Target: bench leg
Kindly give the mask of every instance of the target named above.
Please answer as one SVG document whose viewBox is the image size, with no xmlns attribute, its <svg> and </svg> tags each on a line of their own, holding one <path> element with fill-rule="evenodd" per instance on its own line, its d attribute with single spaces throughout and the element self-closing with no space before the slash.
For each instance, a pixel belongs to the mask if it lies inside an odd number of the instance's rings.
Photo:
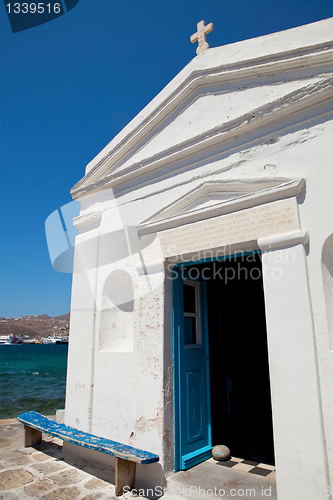
<svg viewBox="0 0 333 500">
<path fill-rule="evenodd" d="M 136 462 L 128 461 L 130 460 L 125 460 L 120 458 L 116 458 L 115 477 L 115 494 L 118 496 L 123 494 L 124 492 L 123 490 L 125 486 L 129 487 L 130 489 L 134 489 L 135 480 L 136 466 Z"/>
<path fill-rule="evenodd" d="M 25 434 L 24 445 L 26 447 L 30 447 L 36 440 L 37 444 L 40 444 L 42 440 L 42 432 L 30 427 L 26 425 L 24 425 Z"/>
</svg>

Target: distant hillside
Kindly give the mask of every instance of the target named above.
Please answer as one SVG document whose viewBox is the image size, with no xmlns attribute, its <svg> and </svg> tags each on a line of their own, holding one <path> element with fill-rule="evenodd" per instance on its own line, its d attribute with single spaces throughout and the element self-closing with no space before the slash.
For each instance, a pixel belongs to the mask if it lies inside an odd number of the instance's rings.
<svg viewBox="0 0 333 500">
<path fill-rule="evenodd" d="M 32 316 L 26 316 L 19 318 L 0 318 L 0 335 L 9 335 L 13 334 L 19 337 L 41 340 L 39 339 L 50 336 L 65 337 L 69 335 L 70 313 L 68 313 L 61 316 L 53 317 L 49 317 L 48 315 Z"/>
</svg>

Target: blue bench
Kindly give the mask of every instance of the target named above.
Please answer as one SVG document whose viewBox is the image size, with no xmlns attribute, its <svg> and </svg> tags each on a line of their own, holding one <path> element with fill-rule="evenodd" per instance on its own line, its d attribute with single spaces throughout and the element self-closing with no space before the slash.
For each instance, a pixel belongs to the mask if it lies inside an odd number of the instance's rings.
<svg viewBox="0 0 333 500">
<path fill-rule="evenodd" d="M 18 421 L 24 424 L 25 434 L 24 447 L 30 446 L 35 442 L 40 443 L 42 440 L 42 432 L 45 432 L 53 436 L 74 444 L 97 451 L 111 455 L 116 457 L 115 480 L 115 492 L 117 496 L 123 494 L 123 488 L 127 486 L 133 489 L 135 481 L 136 463 L 149 464 L 158 462 L 159 456 L 155 454 L 148 452 L 104 438 L 78 430 L 72 427 L 54 421 L 34 411 L 31 411 L 17 416 Z"/>
</svg>

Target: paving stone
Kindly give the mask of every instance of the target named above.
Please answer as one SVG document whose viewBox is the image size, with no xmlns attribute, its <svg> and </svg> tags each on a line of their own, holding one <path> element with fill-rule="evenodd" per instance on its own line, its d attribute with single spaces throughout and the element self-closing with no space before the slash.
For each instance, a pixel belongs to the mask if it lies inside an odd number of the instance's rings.
<svg viewBox="0 0 333 500">
<path fill-rule="evenodd" d="M 99 500 L 101 499 L 101 495 L 100 494 L 96 494 L 94 495 L 90 495 L 83 497 L 83 499 L 81 500 Z"/>
<path fill-rule="evenodd" d="M 20 446 L 23 444 L 24 440 L 24 436 L 23 429 L 19 428 L 15 429 L 11 429 L 7 430 L 2 428 L 0 432 L 0 440 L 4 439 L 8 439 L 12 442 L 13 446 Z"/>
<path fill-rule="evenodd" d="M 34 453 L 32 456 L 32 458 L 39 462 L 43 462 L 49 460 L 50 460 L 50 456 L 45 454 L 41 452 L 37 452 L 39 453 Z"/>
<path fill-rule="evenodd" d="M 0 420 L 0 427 L 9 425 L 10 426 L 14 424 L 18 425 L 22 425 L 17 421 L 16 417 L 11 417 L 13 418 L 1 419 Z"/>
<path fill-rule="evenodd" d="M 8 437 L 12 436 L 16 439 L 19 434 L 23 436 L 23 432 L 20 429 L 11 427 L 7 427 L 2 430 L 1 431 L 1 435 L 2 433 L 4 437 Z"/>
<path fill-rule="evenodd" d="M 0 438 L 0 448 L 4 448 L 9 447 L 11 446 L 12 442 L 10 439 L 5 437 L 6 438 Z"/>
<path fill-rule="evenodd" d="M 94 478 L 85 483 L 84 486 L 85 488 L 90 489 L 97 489 L 101 488 L 110 487 L 110 484 L 98 478 Z"/>
<path fill-rule="evenodd" d="M 74 487 L 75 488 L 60 488 L 47 494 L 40 497 L 41 500 L 72 500 L 76 498 L 80 493 L 78 489 Z"/>
<path fill-rule="evenodd" d="M 54 483 L 61 486 L 64 485 L 74 484 L 79 482 L 86 478 L 86 475 L 77 471 L 76 469 L 67 469 L 55 475 L 54 476 L 53 474 L 51 478 Z"/>
<path fill-rule="evenodd" d="M 63 458 L 64 455 L 62 447 L 51 442 L 43 442 L 35 447 L 35 451 L 40 451 L 52 457 L 59 458 Z"/>
<path fill-rule="evenodd" d="M 13 466 L 25 466 L 29 464 L 30 466 L 31 461 L 28 456 L 23 456 L 21 457 L 13 458 L 6 460 L 4 460 L 5 464 L 10 467 Z"/>
<path fill-rule="evenodd" d="M 71 458 L 72 457 L 68 457 L 70 461 L 69 463 L 73 466 L 82 470 L 83 470 L 90 467 L 87 461 L 86 460 L 78 461 L 76 457 L 74 462 Z"/>
<path fill-rule="evenodd" d="M 28 455 L 23 455 L 17 452 L 13 451 L 8 451 L 7 453 L 2 456 L 2 460 L 6 466 L 24 466 L 31 463 L 30 457 L 26 456 Z"/>
<path fill-rule="evenodd" d="M 66 467 L 67 464 L 64 464 L 64 463 L 60 461 L 51 460 L 49 461 L 35 464 L 30 467 L 34 468 L 36 470 L 45 474 L 54 473 L 52 472 L 57 472 L 62 469 Z"/>
<path fill-rule="evenodd" d="M 0 470 L 4 469 L 5 467 L 5 465 L 4 464 L 0 462 Z"/>
<path fill-rule="evenodd" d="M 0 420 L 1 423 L 0 426 L 1 429 L 22 429 L 24 428 L 24 425 L 20 423 L 15 419 L 11 419 L 6 421 L 9 422 L 7 425 L 3 425 L 1 424 L 5 421 L 4 420 Z"/>
<path fill-rule="evenodd" d="M 6 493 L 0 493 L 0 500 L 22 500 L 16 494 L 8 491 L 4 492 Z"/>
<path fill-rule="evenodd" d="M 114 496 L 110 496 L 106 494 L 96 493 L 98 494 L 91 494 L 83 497 L 82 500 L 105 500 L 103 499 L 112 500 L 119 500 L 119 498 Z"/>
<path fill-rule="evenodd" d="M 33 478 L 32 474 L 25 470 L 20 469 L 18 470 L 11 470 L 5 471 L 0 473 L 0 491 L 8 490 L 9 489 L 16 488 L 27 482 L 32 480 Z"/>
<path fill-rule="evenodd" d="M 24 488 L 24 492 L 28 495 L 34 498 L 39 497 L 41 494 L 51 490 L 54 486 L 51 482 L 43 480 L 44 481 L 38 480 L 33 483 L 28 485 Z"/>
<path fill-rule="evenodd" d="M 14 458 L 18 458 L 24 456 L 26 456 L 19 453 L 19 452 L 13 449 L 9 449 L 11 450 L 2 451 L 1 453 L 2 457 L 2 461 L 7 460 Z"/>
<path fill-rule="evenodd" d="M 26 455 L 30 455 L 36 452 L 35 448 L 33 447 L 23 447 L 21 446 L 17 448 L 17 450 L 18 452 Z"/>
</svg>

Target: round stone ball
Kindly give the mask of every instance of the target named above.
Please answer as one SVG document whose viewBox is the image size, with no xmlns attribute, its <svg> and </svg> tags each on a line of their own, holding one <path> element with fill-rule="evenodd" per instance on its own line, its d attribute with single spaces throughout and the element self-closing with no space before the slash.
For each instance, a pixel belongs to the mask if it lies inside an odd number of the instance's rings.
<svg viewBox="0 0 333 500">
<path fill-rule="evenodd" d="M 212 450 L 212 455 L 215 460 L 220 461 L 225 461 L 230 459 L 231 458 L 231 454 L 229 449 L 227 446 L 223 445 L 216 445 Z"/>
</svg>

